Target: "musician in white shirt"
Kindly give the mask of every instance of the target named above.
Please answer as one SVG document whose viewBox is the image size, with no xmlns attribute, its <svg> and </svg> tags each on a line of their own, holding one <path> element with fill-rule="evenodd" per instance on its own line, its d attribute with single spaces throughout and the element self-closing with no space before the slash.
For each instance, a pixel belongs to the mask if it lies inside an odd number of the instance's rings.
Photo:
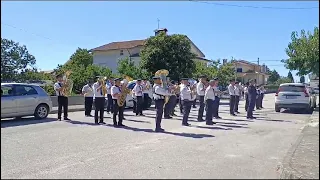
<svg viewBox="0 0 320 180">
<path fill-rule="evenodd" d="M 84 87 L 83 85 L 82 92 L 83 96 L 84 94 L 85 102 L 85 116 L 90 117 L 92 117 L 91 113 L 92 109 L 93 100 L 93 96 L 92 81 L 89 81 Z"/>
<path fill-rule="evenodd" d="M 213 117 L 213 114 L 215 110 L 214 107 L 215 94 L 213 86 L 214 86 L 215 82 L 214 80 L 210 80 L 209 82 L 209 86 L 206 88 L 205 93 L 204 99 L 205 99 L 206 104 L 207 108 L 206 115 L 205 120 L 206 118 L 206 123 L 207 125 L 211 125 L 216 124 L 212 121 Z"/>
<path fill-rule="evenodd" d="M 111 88 L 113 85 L 113 79 L 109 79 L 106 84 L 107 90 L 107 110 L 106 110 L 109 115 L 110 111 L 111 111 L 112 114 L 113 112 L 113 103 L 111 93 Z"/>
<path fill-rule="evenodd" d="M 205 104 L 204 99 L 206 88 L 207 79 L 206 76 L 200 76 L 199 81 L 196 86 L 198 97 L 199 95 L 199 102 L 200 106 L 198 112 L 198 120 L 199 122 L 204 121 L 203 119 L 203 115 Z"/>
<path fill-rule="evenodd" d="M 124 110 L 124 106 L 118 106 L 118 102 L 117 101 L 119 97 L 121 94 L 121 80 L 122 79 L 118 78 L 114 80 L 114 84 L 111 88 L 111 94 L 113 101 L 113 125 L 116 127 L 120 126 L 121 127 L 126 126 L 122 124 L 124 116 L 123 114 Z M 116 119 L 118 114 L 118 123 Z"/>
<path fill-rule="evenodd" d="M 235 88 L 234 84 L 235 86 L 235 82 L 234 80 L 230 80 L 230 83 L 228 87 L 228 91 L 230 96 L 230 102 L 229 100 L 230 104 L 229 102 L 230 111 L 230 115 L 235 116 L 236 116 L 234 112 L 235 100 Z"/>
<path fill-rule="evenodd" d="M 141 115 L 139 116 L 143 116 L 143 87 L 141 83 L 141 79 L 138 79 L 136 82 L 136 84 L 133 89 L 133 93 L 135 94 L 136 98 L 136 116 Z"/>
<path fill-rule="evenodd" d="M 64 116 L 64 120 L 71 120 L 68 117 L 68 97 L 63 94 L 64 83 L 63 82 L 63 76 L 61 75 L 57 75 L 56 77 L 57 81 L 54 85 L 54 89 L 58 98 L 58 121 L 61 121 L 62 108 L 63 106 Z"/>
<path fill-rule="evenodd" d="M 144 78 L 142 82 L 143 90 L 143 110 L 147 110 L 148 109 L 149 93 L 151 86 L 150 82 L 146 79 Z"/>
<path fill-rule="evenodd" d="M 162 120 L 164 104 L 165 100 L 165 96 L 168 96 L 172 94 L 170 93 L 162 87 L 161 86 L 161 82 L 162 84 L 160 77 L 153 77 L 154 82 L 153 91 L 153 97 L 155 102 L 156 114 L 155 122 L 156 124 L 155 131 L 158 132 L 162 132 L 165 130 L 161 128 L 161 120 Z"/>
<path fill-rule="evenodd" d="M 240 86 L 238 81 L 236 81 L 234 87 L 235 95 L 235 99 L 234 112 L 236 113 L 240 113 L 238 110 L 238 108 L 240 100 L 241 91 Z"/>
<path fill-rule="evenodd" d="M 213 113 L 213 117 L 217 119 L 221 119 L 221 117 L 219 115 L 219 111 L 220 101 L 221 91 L 219 89 L 219 79 L 217 78 L 212 79 L 214 80 L 214 84 L 213 88 L 215 93 L 214 108 L 215 111 Z"/>
<path fill-rule="evenodd" d="M 95 113 L 94 117 L 95 121 L 95 124 L 98 124 L 98 118 L 100 119 L 99 123 L 104 124 L 104 112 L 105 96 L 103 94 L 102 89 L 102 85 L 99 79 L 99 77 L 97 77 L 97 82 L 94 83 L 93 86 L 94 99 L 95 109 Z M 100 112 L 99 117 L 98 114 L 98 113 Z"/>
<path fill-rule="evenodd" d="M 192 90 L 191 89 L 189 85 L 188 87 L 188 78 L 182 78 L 182 83 L 183 85 L 180 92 L 180 97 L 182 101 L 183 109 L 183 116 L 182 125 L 185 126 L 190 126 L 190 124 L 188 122 L 188 118 L 191 108 L 192 105 L 194 100 L 196 99 L 196 95 L 194 94 L 192 94 Z"/>
</svg>

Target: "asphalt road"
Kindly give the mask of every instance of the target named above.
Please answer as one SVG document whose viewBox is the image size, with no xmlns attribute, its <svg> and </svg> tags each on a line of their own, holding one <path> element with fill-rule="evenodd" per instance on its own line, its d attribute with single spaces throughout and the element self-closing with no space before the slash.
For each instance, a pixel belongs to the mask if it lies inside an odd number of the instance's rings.
<svg viewBox="0 0 320 180">
<path fill-rule="evenodd" d="M 243 107 L 244 101 L 240 102 L 240 114 L 236 118 L 228 115 L 228 106 L 224 103 L 220 107 L 220 115 L 223 119 L 218 121 L 216 125 L 208 126 L 203 122 L 196 122 L 197 109 L 192 109 L 190 120 L 192 127 L 181 127 L 181 116 L 168 120 L 163 120 L 162 126 L 167 131 L 163 133 L 153 133 L 155 112 L 151 110 L 145 111 L 146 117 L 135 117 L 131 111 L 124 112 L 127 119 L 123 122 L 128 128 L 115 128 L 111 126 L 112 121 L 106 113 L 105 118 L 106 125 L 93 125 L 93 118 L 84 117 L 84 112 L 73 112 L 68 115 L 73 121 L 55 121 L 56 115 L 52 114 L 47 120 L 40 121 L 28 119 L 1 122 L 1 178 L 278 178 L 282 161 L 291 145 L 296 141 L 301 130 L 310 115 L 290 112 L 275 113 L 273 95 L 269 93 L 264 100 L 264 109 L 255 112 L 258 119 L 249 121 L 245 117 L 245 112 Z"/>
</svg>

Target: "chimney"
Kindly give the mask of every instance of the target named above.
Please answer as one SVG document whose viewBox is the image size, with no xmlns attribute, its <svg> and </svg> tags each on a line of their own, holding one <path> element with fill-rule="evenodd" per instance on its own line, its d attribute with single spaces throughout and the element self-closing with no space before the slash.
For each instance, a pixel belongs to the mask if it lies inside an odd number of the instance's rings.
<svg viewBox="0 0 320 180">
<path fill-rule="evenodd" d="M 223 64 L 224 66 L 227 62 L 227 59 L 223 59 Z"/>
<path fill-rule="evenodd" d="M 157 35 L 161 32 L 164 32 L 167 36 L 167 31 L 169 31 L 165 28 L 160 28 L 162 29 L 158 29 L 154 30 L 155 34 L 156 35 Z"/>
</svg>

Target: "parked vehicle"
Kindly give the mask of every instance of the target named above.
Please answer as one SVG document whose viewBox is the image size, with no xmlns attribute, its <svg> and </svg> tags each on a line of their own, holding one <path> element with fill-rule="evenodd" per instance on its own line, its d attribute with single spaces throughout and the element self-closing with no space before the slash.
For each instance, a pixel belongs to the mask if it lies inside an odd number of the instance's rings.
<svg viewBox="0 0 320 180">
<path fill-rule="evenodd" d="M 316 106 L 316 99 L 314 91 L 313 91 L 304 84 L 302 83 L 285 83 L 280 85 L 278 90 L 276 94 L 275 95 L 275 110 L 276 112 L 280 112 L 281 108 L 288 109 L 301 109 L 309 113 L 313 111 L 313 110 Z"/>
<path fill-rule="evenodd" d="M 49 113 L 52 109 L 52 102 L 50 96 L 38 85 L 22 83 L 1 83 L 1 118 L 17 117 L 30 116 L 34 115 L 36 119 L 43 119 L 47 117 Z"/>
<path fill-rule="evenodd" d="M 127 107 L 132 108 L 133 106 L 133 98 L 131 94 L 128 94 L 126 98 L 125 107 Z M 134 81 L 130 81 L 127 86 L 130 90 L 132 90 L 136 84 L 136 80 L 132 80 Z M 153 100 L 152 101 L 153 97 L 152 99 L 152 93 L 153 92 L 149 91 L 148 105 L 148 109 L 152 104 Z M 106 98 L 105 109 L 107 106 L 107 96 Z"/>
<path fill-rule="evenodd" d="M 319 87 L 316 87 L 314 88 L 315 94 L 319 94 Z"/>
</svg>

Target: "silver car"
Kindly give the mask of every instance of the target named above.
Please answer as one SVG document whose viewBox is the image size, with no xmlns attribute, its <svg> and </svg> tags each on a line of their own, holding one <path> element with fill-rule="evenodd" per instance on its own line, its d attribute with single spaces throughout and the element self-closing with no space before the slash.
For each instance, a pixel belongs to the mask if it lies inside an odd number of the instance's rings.
<svg viewBox="0 0 320 180">
<path fill-rule="evenodd" d="M 30 116 L 35 116 L 36 119 L 42 119 L 47 117 L 52 108 L 52 102 L 50 96 L 40 86 L 32 84 L 16 83 L 1 83 L 1 118 L 17 117 Z"/>
</svg>

